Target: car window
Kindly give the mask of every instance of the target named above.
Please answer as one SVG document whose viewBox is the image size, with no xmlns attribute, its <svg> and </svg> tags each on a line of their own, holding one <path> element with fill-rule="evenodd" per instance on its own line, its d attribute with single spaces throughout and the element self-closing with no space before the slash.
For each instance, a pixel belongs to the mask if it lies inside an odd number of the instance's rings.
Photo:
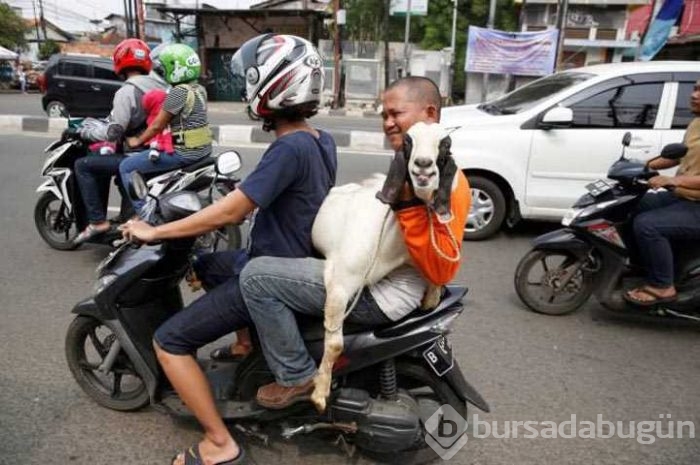
<svg viewBox="0 0 700 465">
<path fill-rule="evenodd" d="M 89 65 L 85 63 L 73 62 L 64 60 L 59 63 L 59 74 L 66 76 L 81 77 L 90 77 L 90 72 Z"/>
<path fill-rule="evenodd" d="M 679 84 L 674 115 L 672 123 L 672 128 L 677 129 L 685 129 L 693 118 L 695 117 L 690 109 L 690 98 L 694 88 L 695 82 L 680 82 Z"/>
<path fill-rule="evenodd" d="M 542 101 L 563 90 L 585 81 L 595 76 L 593 74 L 577 72 L 567 72 L 565 73 L 558 73 L 532 82 L 495 100 L 480 105 L 478 108 L 490 113 L 497 114 L 515 114 L 526 110 L 535 106 Z"/>
<path fill-rule="evenodd" d="M 113 80 L 119 80 L 119 77 L 114 73 L 111 65 L 99 63 L 95 63 L 93 68 L 94 72 L 94 77 L 98 79 Z"/>
<path fill-rule="evenodd" d="M 641 84 L 626 85 L 607 90 L 570 106 L 573 111 L 573 122 L 572 127 L 577 128 L 653 128 L 656 118 L 664 83 L 646 83 Z"/>
</svg>

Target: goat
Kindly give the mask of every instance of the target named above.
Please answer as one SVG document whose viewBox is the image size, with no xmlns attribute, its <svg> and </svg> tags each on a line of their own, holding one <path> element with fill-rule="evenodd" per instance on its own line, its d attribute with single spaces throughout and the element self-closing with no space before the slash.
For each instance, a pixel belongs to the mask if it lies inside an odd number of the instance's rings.
<svg viewBox="0 0 700 465">
<path fill-rule="evenodd" d="M 324 201 L 313 224 L 312 241 L 317 250 L 325 256 L 324 279 L 326 294 L 324 309 L 325 340 L 323 357 L 316 376 L 311 400 L 319 411 L 324 411 L 330 391 L 332 369 L 343 349 L 342 327 L 349 301 L 367 285 L 372 285 L 397 268 L 411 261 L 395 216 L 389 206 L 397 201 L 405 182 L 409 181 L 417 197 L 432 208 L 443 223 L 451 220 L 450 195 L 456 180 L 455 175 L 457 168 L 450 154 L 450 137 L 441 125 L 418 122 L 409 129 L 405 138 L 403 149 L 396 152 L 387 176 L 377 174 L 359 184 L 354 183 L 333 188 Z M 420 307 L 426 309 L 434 308 L 439 302 L 440 287 L 430 285 Z"/>
</svg>

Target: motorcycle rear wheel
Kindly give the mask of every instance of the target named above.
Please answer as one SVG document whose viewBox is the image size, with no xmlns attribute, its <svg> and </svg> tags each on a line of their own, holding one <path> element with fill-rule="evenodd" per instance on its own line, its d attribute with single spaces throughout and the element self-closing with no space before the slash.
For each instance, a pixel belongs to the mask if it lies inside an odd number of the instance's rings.
<svg viewBox="0 0 700 465">
<path fill-rule="evenodd" d="M 514 282 L 516 291 L 522 302 L 535 312 L 550 315 L 564 315 L 575 311 L 588 300 L 594 288 L 594 278 L 592 273 L 580 267 L 562 288 L 561 278 L 569 272 L 572 268 L 581 264 L 581 259 L 566 251 L 534 249 L 524 256 L 519 263 L 515 273 Z"/>
<path fill-rule="evenodd" d="M 144 382 L 137 373 L 127 354 L 122 349 L 117 356 L 109 372 L 103 373 L 97 370 L 105 358 L 115 340 L 116 336 L 110 328 L 94 318 L 85 316 L 77 316 L 70 325 L 67 331 L 65 346 L 65 353 L 69 368 L 74 378 L 83 391 L 101 406 L 118 411 L 131 411 L 140 409 L 149 403 L 149 394 Z"/>
<path fill-rule="evenodd" d="M 37 230 L 44 241 L 51 247 L 58 250 L 73 250 L 79 246 L 72 242 L 79 233 L 73 217 L 70 215 L 64 202 L 51 192 L 44 192 L 37 201 L 34 211 L 34 219 Z"/>
<path fill-rule="evenodd" d="M 428 463 L 440 458 L 436 451 L 431 448 L 425 440 L 426 432 L 424 426 L 425 422 L 443 405 L 449 405 L 467 421 L 467 404 L 459 399 L 447 382 L 425 367 L 423 363 L 417 363 L 413 360 L 397 361 L 396 368 L 397 379 L 399 389 L 407 389 L 411 396 L 417 401 L 421 411 L 421 423 L 424 429 L 416 442 L 408 448 L 400 451 L 380 452 L 364 450 L 361 443 L 357 444 L 358 448 L 363 449 L 364 454 L 383 463 L 406 465 L 418 465 Z"/>
</svg>

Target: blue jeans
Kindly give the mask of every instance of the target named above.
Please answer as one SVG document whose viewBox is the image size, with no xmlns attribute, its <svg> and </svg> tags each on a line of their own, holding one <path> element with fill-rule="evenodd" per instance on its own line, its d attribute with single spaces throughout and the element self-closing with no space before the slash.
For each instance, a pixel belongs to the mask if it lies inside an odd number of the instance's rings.
<svg viewBox="0 0 700 465">
<path fill-rule="evenodd" d="M 647 270 L 647 279 L 650 285 L 661 288 L 673 286 L 674 280 L 674 265 L 671 241 L 677 240 L 700 239 L 700 202 L 691 201 L 677 197 L 671 192 L 647 193 L 641 201 L 638 208 L 640 212 L 634 219 L 633 224 L 634 233 L 640 256 Z"/>
<path fill-rule="evenodd" d="M 199 278 L 204 283 L 207 293 L 196 300 L 162 324 L 154 334 L 155 341 L 166 352 L 177 355 L 190 355 L 195 353 L 197 349 L 225 335 L 242 328 L 250 327 L 252 323 L 241 294 L 239 280 L 241 254 L 246 254 L 241 250 L 202 255 L 195 263 L 195 270 Z"/>
<path fill-rule="evenodd" d="M 122 183 L 127 191 L 130 184 L 130 176 L 133 171 L 138 171 L 145 176 L 149 174 L 156 174 L 165 172 L 186 166 L 198 160 L 188 160 L 176 153 L 170 154 L 163 152 L 160 153 L 160 157 L 155 161 L 150 161 L 149 157 L 150 149 L 148 149 L 125 158 L 119 165 L 119 170 Z M 145 203 L 145 200 L 133 199 L 129 196 L 135 211 L 139 213 Z"/>
<path fill-rule="evenodd" d="M 111 155 L 91 155 L 78 159 L 75 164 L 75 172 L 77 183 L 81 193 L 88 221 L 93 224 L 100 223 L 106 221 L 109 190 L 109 184 L 111 177 L 118 174 L 120 164 L 124 158 L 120 153 Z M 117 183 L 123 199 L 127 198 L 122 184 L 119 179 Z"/>
<path fill-rule="evenodd" d="M 250 261 L 243 270 L 240 277 L 240 287 L 251 318 L 255 325 L 266 360 L 279 385 L 292 386 L 303 384 L 313 377 L 316 371 L 316 364 L 307 351 L 296 321 L 295 312 L 303 314 L 322 317 L 326 294 L 323 276 L 324 260 L 310 258 L 293 258 L 259 257 Z M 357 304 L 345 321 L 370 326 L 383 325 L 392 322 L 380 309 L 366 287 L 360 297 Z"/>
</svg>

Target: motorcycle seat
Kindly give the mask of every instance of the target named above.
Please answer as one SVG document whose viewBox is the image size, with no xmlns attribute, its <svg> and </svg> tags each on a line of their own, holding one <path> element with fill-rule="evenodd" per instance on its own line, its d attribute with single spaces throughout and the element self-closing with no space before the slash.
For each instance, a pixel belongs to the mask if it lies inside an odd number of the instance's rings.
<svg viewBox="0 0 700 465">
<path fill-rule="evenodd" d="M 364 325 L 346 322 L 343 326 L 343 334 L 346 335 L 372 331 L 380 333 L 400 333 L 413 324 L 440 313 L 460 300 L 467 293 L 468 289 L 462 286 L 444 286 L 440 302 L 436 308 L 431 311 L 427 311 L 417 308 L 399 320 L 385 325 L 377 326 Z M 297 323 L 303 340 L 307 342 L 321 340 L 325 337 L 325 331 L 322 318 L 299 314 L 296 314 Z"/>
<path fill-rule="evenodd" d="M 207 156 L 198 161 L 194 163 L 181 168 L 181 171 L 189 173 L 195 171 L 199 169 L 216 163 L 216 158 L 211 156 Z"/>
</svg>

